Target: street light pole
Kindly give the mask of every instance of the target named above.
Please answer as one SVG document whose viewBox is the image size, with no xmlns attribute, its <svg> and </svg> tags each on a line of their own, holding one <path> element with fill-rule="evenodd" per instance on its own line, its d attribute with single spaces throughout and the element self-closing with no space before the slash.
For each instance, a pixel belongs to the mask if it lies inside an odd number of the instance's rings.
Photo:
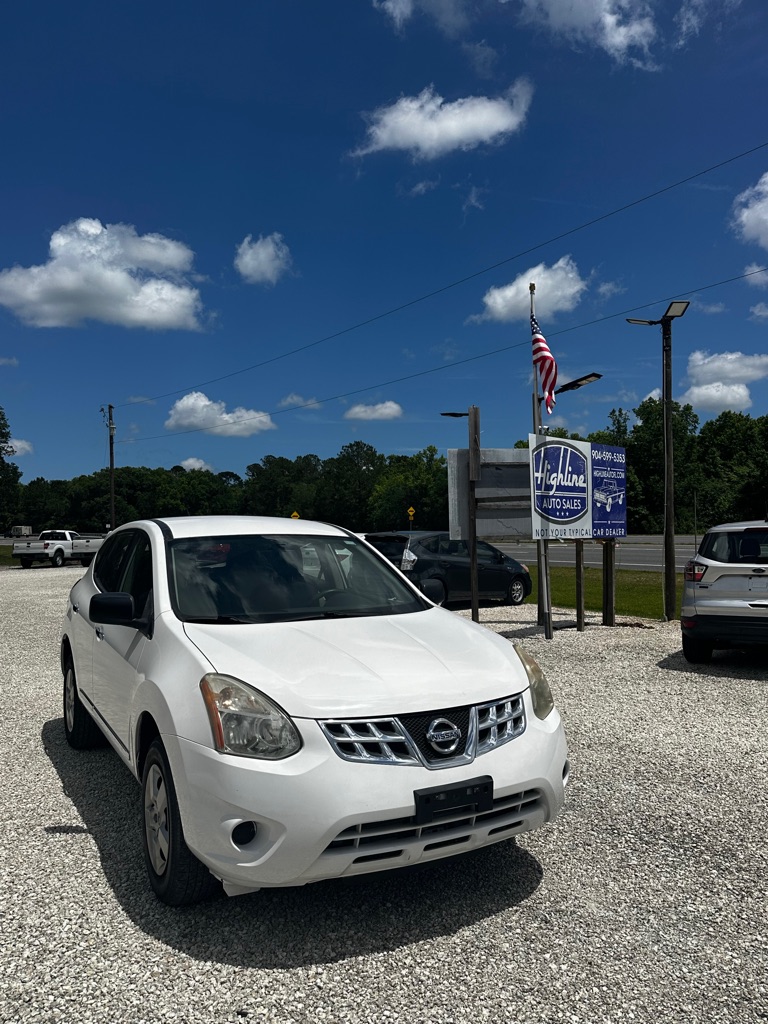
<svg viewBox="0 0 768 1024">
<path fill-rule="evenodd" d="M 686 301 L 672 301 L 660 320 L 644 320 L 628 318 L 627 323 L 646 325 L 662 325 L 662 356 L 663 360 L 662 387 L 664 454 L 664 527 L 663 531 L 664 549 L 664 617 L 667 622 L 677 618 L 677 600 L 675 546 L 674 465 L 672 399 L 672 320 L 684 315 L 690 303 Z"/>
<path fill-rule="evenodd" d="M 470 566 L 471 612 L 473 622 L 479 622 L 479 601 L 477 543 L 477 515 L 476 486 L 481 477 L 480 419 L 479 408 L 473 404 L 466 412 L 442 412 L 442 416 L 457 418 L 468 417 L 468 448 L 469 506 L 468 510 Z"/>
</svg>

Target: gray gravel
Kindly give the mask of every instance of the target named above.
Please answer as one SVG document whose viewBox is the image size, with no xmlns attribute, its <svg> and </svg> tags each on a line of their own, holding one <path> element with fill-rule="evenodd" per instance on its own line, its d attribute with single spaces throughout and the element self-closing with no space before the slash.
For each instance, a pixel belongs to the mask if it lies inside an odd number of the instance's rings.
<svg viewBox="0 0 768 1024">
<path fill-rule="evenodd" d="M 481 609 L 486 625 L 524 643 L 545 667 L 566 723 L 574 768 L 566 809 L 556 824 L 529 836 L 441 864 L 340 883 L 254 894 L 183 911 L 169 910 L 150 896 L 145 882 L 138 824 L 138 787 L 109 749 L 77 754 L 63 742 L 57 633 L 67 591 L 83 570 L 42 568 L 0 572 L 3 825 L 1 836 L 0 1020 L 18 1022 L 346 1022 L 586 1022 L 755 1022 L 768 1020 L 767 858 L 768 788 L 768 662 L 756 656 L 720 653 L 712 667 L 693 669 L 681 657 L 677 624 L 630 622 L 609 630 L 593 619 L 584 633 L 563 627 L 547 642 L 535 623 L 535 607 Z M 563 626 L 571 613 L 556 613 L 556 623 Z"/>
</svg>

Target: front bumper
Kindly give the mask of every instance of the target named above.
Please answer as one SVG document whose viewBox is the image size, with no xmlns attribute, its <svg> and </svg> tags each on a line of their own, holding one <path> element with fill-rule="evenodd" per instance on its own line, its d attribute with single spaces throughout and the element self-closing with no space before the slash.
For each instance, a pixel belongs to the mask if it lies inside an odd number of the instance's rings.
<svg viewBox="0 0 768 1024">
<path fill-rule="evenodd" d="M 553 711 L 544 723 L 534 717 L 529 706 L 526 732 L 503 746 L 476 758 L 472 763 L 439 770 L 410 765 L 352 763 L 337 757 L 315 721 L 297 721 L 305 743 L 301 751 L 289 759 L 273 763 L 225 755 L 178 737 L 164 737 L 177 791 L 185 839 L 192 852 L 220 879 L 229 895 L 270 887 L 295 886 L 325 879 L 369 873 L 438 859 L 485 846 L 539 827 L 555 818 L 562 806 L 569 772 L 567 746 L 558 711 Z M 491 775 L 494 801 L 490 809 L 478 812 L 459 807 L 424 826 L 416 823 L 414 791 L 466 781 Z M 245 828 L 246 842 L 235 843 L 232 831 L 244 822 L 253 822 L 256 832 Z M 242 839 L 243 829 L 234 834 Z"/>
</svg>

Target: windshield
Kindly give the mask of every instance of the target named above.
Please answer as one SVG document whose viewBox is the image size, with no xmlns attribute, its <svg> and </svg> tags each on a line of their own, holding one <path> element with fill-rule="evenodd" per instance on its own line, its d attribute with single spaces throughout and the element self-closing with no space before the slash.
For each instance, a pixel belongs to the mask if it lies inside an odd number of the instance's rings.
<svg viewBox="0 0 768 1024">
<path fill-rule="evenodd" d="M 172 602 L 177 615 L 185 621 L 229 623 L 287 621 L 410 613 L 432 607 L 415 593 L 387 565 L 354 537 L 256 535 L 204 537 L 172 541 L 169 546 L 169 573 Z"/>
</svg>

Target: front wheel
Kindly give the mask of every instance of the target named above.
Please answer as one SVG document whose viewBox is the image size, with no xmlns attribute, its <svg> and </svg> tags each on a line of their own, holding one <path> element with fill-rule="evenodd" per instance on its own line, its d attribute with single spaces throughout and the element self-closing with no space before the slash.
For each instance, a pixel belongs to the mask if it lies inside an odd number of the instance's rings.
<svg viewBox="0 0 768 1024">
<path fill-rule="evenodd" d="M 65 736 L 68 743 L 74 749 L 85 749 L 102 745 L 104 741 L 102 733 L 83 705 L 79 696 L 74 666 L 70 656 L 64 667 L 63 692 L 63 715 Z"/>
<path fill-rule="evenodd" d="M 219 889 L 219 883 L 205 866 L 190 851 L 184 839 L 175 788 L 164 746 L 159 738 L 151 744 L 145 761 L 142 779 L 143 805 L 143 842 L 145 861 L 151 887 L 160 900 L 170 906 L 192 905 L 214 894 Z"/>
<path fill-rule="evenodd" d="M 682 646 L 684 657 L 689 663 L 696 664 L 705 664 L 711 661 L 713 650 L 713 645 L 707 641 L 695 640 L 684 634 L 682 637 Z"/>
<path fill-rule="evenodd" d="M 510 584 L 507 597 L 507 603 L 511 605 L 519 605 L 524 601 L 525 595 L 525 587 L 523 581 L 520 577 L 515 577 Z"/>
<path fill-rule="evenodd" d="M 63 566 L 64 562 L 64 555 L 61 550 L 57 550 L 53 556 L 52 563 L 54 567 L 58 568 Z"/>
</svg>

